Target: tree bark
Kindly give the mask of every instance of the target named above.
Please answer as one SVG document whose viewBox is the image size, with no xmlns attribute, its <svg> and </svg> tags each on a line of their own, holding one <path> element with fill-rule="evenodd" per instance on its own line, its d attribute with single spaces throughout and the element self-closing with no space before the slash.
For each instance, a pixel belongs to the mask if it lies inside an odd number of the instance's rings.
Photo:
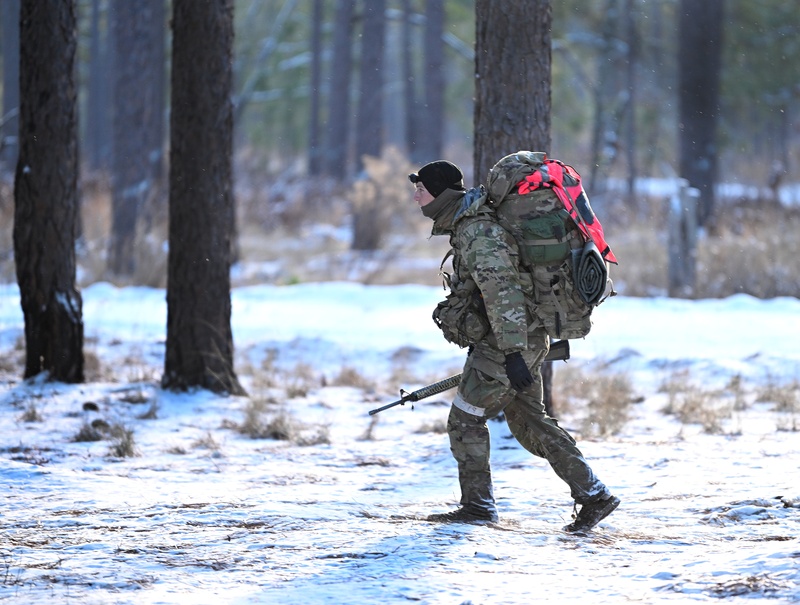
<svg viewBox="0 0 800 605">
<path fill-rule="evenodd" d="M 308 174 L 313 175 L 318 171 L 321 154 L 320 119 L 320 107 L 322 74 L 322 30 L 324 15 L 323 0 L 313 0 L 312 9 L 311 48 L 310 93 L 309 147 L 308 154 Z"/>
<path fill-rule="evenodd" d="M 232 191 L 232 145 L 233 111 L 231 98 L 232 84 L 233 10 L 231 0 L 173 0 L 172 106 L 170 123 L 169 242 L 167 304 L 167 337 L 163 388 L 178 390 L 199 387 L 221 393 L 242 394 L 243 390 L 234 372 L 230 290 L 231 236 L 234 226 L 234 207 Z"/>
<path fill-rule="evenodd" d="M 360 60 L 359 96 L 356 129 L 356 152 L 358 171 L 364 170 L 363 156 L 380 157 L 383 144 L 383 80 L 384 48 L 386 27 L 385 12 L 386 0 L 371 0 L 364 4 L 363 11 Z"/>
<path fill-rule="evenodd" d="M 690 185 L 700 191 L 697 222 L 700 227 L 706 226 L 713 213 L 715 204 L 714 186 L 717 178 L 717 156 L 716 127 L 720 109 L 720 86 L 723 16 L 723 0 L 706 0 L 699 2 L 692 0 L 681 0 L 679 7 L 679 126 L 680 176 L 687 179 Z"/>
<path fill-rule="evenodd" d="M 350 117 L 350 103 L 349 99 L 352 63 L 351 48 L 352 26 L 355 0 L 337 0 L 334 27 L 333 56 L 331 68 L 331 76 L 328 117 L 326 130 L 325 173 L 343 182 L 348 176 L 348 164 Z"/>
<path fill-rule="evenodd" d="M 551 78 L 551 43 L 550 28 L 552 16 L 549 0 L 532 0 L 525 2 L 499 2 L 488 0 L 476 0 L 476 20 L 475 75 L 476 81 L 474 127 L 474 171 L 476 184 L 483 181 L 492 165 L 503 156 L 521 149 L 548 151 L 550 146 Z"/>
<path fill-rule="evenodd" d="M 21 302 L 25 323 L 26 352 L 25 379 L 46 371 L 50 379 L 70 383 L 82 382 L 84 378 L 82 298 L 75 286 L 76 268 L 74 241 L 76 232 L 78 200 L 77 98 L 73 71 L 76 51 L 76 13 L 74 0 L 22 0 L 20 17 L 20 147 L 15 179 L 14 251 Z"/>
</svg>

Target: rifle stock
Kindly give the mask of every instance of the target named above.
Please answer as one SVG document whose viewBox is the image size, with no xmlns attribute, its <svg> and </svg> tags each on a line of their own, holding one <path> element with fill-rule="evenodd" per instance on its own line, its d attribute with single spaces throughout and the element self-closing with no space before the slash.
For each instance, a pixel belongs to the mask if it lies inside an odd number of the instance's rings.
<svg viewBox="0 0 800 605">
<path fill-rule="evenodd" d="M 443 380 L 424 387 L 416 391 L 409 393 L 400 389 L 401 399 L 373 410 L 369 411 L 369 415 L 374 415 L 380 412 L 398 405 L 403 405 L 407 402 L 416 402 L 451 389 L 457 387 L 460 383 L 462 374 L 456 374 Z M 551 362 L 561 360 L 568 360 L 570 357 L 569 340 L 561 340 L 552 343 L 546 356 L 543 362 Z"/>
</svg>

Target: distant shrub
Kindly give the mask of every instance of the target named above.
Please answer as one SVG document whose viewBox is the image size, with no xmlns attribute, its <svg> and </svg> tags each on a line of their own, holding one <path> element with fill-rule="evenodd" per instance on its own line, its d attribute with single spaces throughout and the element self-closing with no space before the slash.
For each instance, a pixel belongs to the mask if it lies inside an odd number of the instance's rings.
<svg viewBox="0 0 800 605">
<path fill-rule="evenodd" d="M 44 418 L 43 417 L 40 411 L 34 402 L 30 402 L 19 418 L 22 422 L 31 423 L 42 422 Z"/>
<path fill-rule="evenodd" d="M 134 431 L 123 426 L 124 425 L 115 424 L 110 427 L 110 434 L 112 439 L 112 443 L 109 452 L 112 456 L 122 458 L 139 456 L 134 437 Z"/>
<path fill-rule="evenodd" d="M 90 424 L 85 422 L 81 427 L 76 435 L 71 439 L 75 442 L 94 442 L 103 440 L 104 436 L 102 432 Z"/>
</svg>

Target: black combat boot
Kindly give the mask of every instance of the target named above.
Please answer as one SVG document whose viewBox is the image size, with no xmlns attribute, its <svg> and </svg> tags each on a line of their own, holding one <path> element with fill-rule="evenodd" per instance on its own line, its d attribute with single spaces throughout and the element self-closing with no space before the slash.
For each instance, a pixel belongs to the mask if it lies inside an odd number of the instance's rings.
<svg viewBox="0 0 800 605">
<path fill-rule="evenodd" d="M 620 499 L 615 496 L 611 495 L 606 498 L 582 505 L 573 522 L 562 528 L 567 532 L 576 532 L 587 531 L 595 526 L 602 520 L 612 513 L 620 505 Z"/>
<path fill-rule="evenodd" d="M 445 513 L 438 513 L 429 515 L 426 519 L 427 521 L 449 523 L 475 523 L 486 522 L 497 523 L 499 518 L 495 508 L 488 509 L 474 506 L 466 505 L 452 511 Z"/>
</svg>

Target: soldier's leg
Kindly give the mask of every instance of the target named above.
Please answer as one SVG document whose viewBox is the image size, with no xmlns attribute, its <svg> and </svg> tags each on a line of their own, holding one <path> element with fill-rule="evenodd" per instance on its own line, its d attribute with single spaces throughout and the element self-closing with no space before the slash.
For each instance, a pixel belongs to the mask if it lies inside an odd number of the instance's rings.
<svg viewBox="0 0 800 605">
<path fill-rule="evenodd" d="M 459 482 L 461 489 L 461 508 L 450 513 L 432 515 L 427 518 L 434 521 L 497 520 L 497 513 L 494 499 L 490 465 L 490 437 L 487 425 L 487 409 L 497 409 L 498 397 L 509 399 L 505 386 L 475 367 L 475 361 L 480 355 L 473 354 L 465 366 L 459 389 L 450 411 L 447 426 L 452 453 L 458 465 Z"/>
<path fill-rule="evenodd" d="M 490 517 L 497 517 L 490 468 L 490 437 L 485 418 L 472 415 L 453 405 L 451 409 L 447 425 L 452 453 L 458 464 L 459 481 L 461 489 L 461 505 L 467 510 L 479 515 L 483 513 Z"/>
<path fill-rule="evenodd" d="M 544 406 L 541 373 L 542 362 L 549 348 L 549 339 L 544 332 L 538 330 L 529 338 L 529 350 L 523 353 L 534 378 L 534 384 L 523 393 L 513 392 L 513 400 L 503 409 L 510 430 L 519 443 L 527 450 L 535 455 L 545 458 L 559 477 L 566 482 L 570 489 L 571 495 L 578 504 L 583 504 L 608 497 L 609 493 L 606 487 L 596 476 L 582 454 L 571 435 L 558 425 L 557 421 L 546 414 Z"/>
<path fill-rule="evenodd" d="M 573 439 L 564 429 L 559 426 L 556 420 L 546 415 L 542 406 L 541 413 L 523 394 L 505 408 L 506 420 L 513 435 L 522 446 L 535 455 L 545 458 L 559 477 L 568 484 L 572 498 L 579 504 L 583 504 L 608 497 L 609 492 L 603 482 L 596 476 Z"/>
</svg>

